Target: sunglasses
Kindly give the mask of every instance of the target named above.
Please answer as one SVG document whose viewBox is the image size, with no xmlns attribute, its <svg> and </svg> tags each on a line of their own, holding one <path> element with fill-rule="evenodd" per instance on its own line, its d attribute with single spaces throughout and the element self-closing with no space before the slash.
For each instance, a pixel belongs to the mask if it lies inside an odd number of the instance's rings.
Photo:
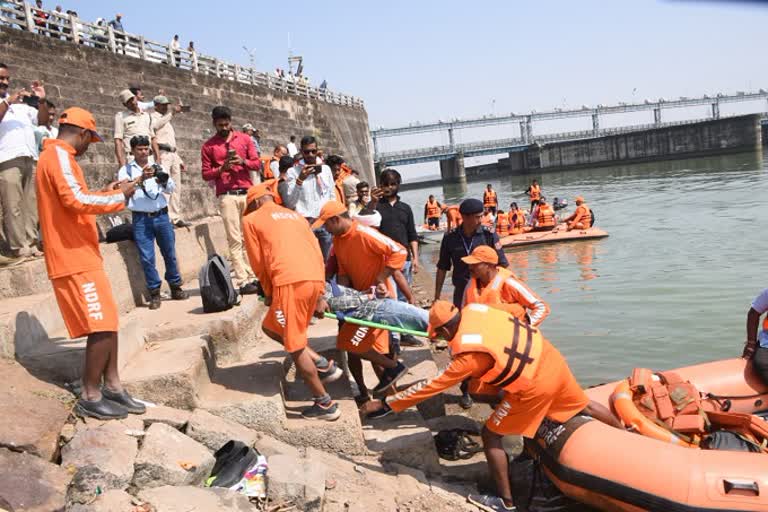
<svg viewBox="0 0 768 512">
<path fill-rule="evenodd" d="M 305 155 L 315 154 L 319 151 L 316 149 L 303 149 L 302 152 Z"/>
</svg>

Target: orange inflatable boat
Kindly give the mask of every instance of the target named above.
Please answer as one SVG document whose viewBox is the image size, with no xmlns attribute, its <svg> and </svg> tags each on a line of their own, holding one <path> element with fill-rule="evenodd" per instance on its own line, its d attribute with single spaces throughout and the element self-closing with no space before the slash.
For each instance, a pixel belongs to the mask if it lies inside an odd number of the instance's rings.
<svg viewBox="0 0 768 512">
<path fill-rule="evenodd" d="M 759 381 L 743 359 L 732 359 L 692 366 L 658 374 L 638 368 L 629 379 L 588 389 L 590 398 L 613 409 L 630 429 L 620 430 L 587 417 L 579 416 L 562 425 L 544 421 L 535 440 L 527 445 L 529 451 L 540 460 L 548 476 L 563 493 L 576 500 L 605 511 L 713 512 L 718 511 L 768 511 L 768 429 L 768 386 Z M 728 451 L 702 448 L 712 443 L 716 433 L 737 437 L 753 451 Z"/>
<path fill-rule="evenodd" d="M 501 239 L 500 241 L 505 249 L 509 249 L 517 247 L 544 244 L 596 239 L 605 238 L 609 236 L 607 232 L 594 227 L 584 230 L 578 230 L 566 231 L 565 227 L 561 226 L 552 231 L 542 232 L 532 232 L 510 235 Z"/>
</svg>

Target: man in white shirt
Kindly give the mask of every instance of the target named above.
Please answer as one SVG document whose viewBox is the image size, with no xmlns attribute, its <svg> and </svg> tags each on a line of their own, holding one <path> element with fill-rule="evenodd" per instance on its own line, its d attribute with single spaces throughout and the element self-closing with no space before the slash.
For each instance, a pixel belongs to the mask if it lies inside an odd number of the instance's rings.
<svg viewBox="0 0 768 512">
<path fill-rule="evenodd" d="M 180 67 L 181 62 L 180 43 L 178 35 L 174 35 L 174 37 L 170 44 L 170 49 L 172 50 L 174 63 L 177 68 Z"/>
<path fill-rule="evenodd" d="M 35 157 L 38 155 L 34 132 L 36 125 L 48 123 L 48 107 L 45 97 L 45 90 L 41 82 L 36 81 L 29 87 L 9 94 L 10 74 L 6 64 L 0 64 L 0 195 L 3 212 L 3 231 L 10 250 L 10 258 L 0 258 L 0 267 L 19 263 L 27 256 L 39 254 L 35 246 L 38 240 L 38 220 L 35 184 Z M 29 105 L 38 102 L 37 108 Z"/>
<path fill-rule="evenodd" d="M 754 299 L 748 312 L 746 326 L 747 334 L 746 343 L 743 352 L 742 357 L 752 361 L 753 367 L 758 376 L 768 385 L 768 317 L 765 318 L 760 329 L 760 318 L 764 313 L 768 312 L 768 289 L 765 289 Z"/>
<path fill-rule="evenodd" d="M 181 216 L 181 174 L 185 169 L 184 163 L 178 153 L 177 148 L 174 128 L 171 122 L 174 115 L 183 112 L 181 103 L 171 106 L 169 100 L 166 96 L 160 95 L 154 98 L 154 110 L 150 115 L 152 119 L 152 126 L 155 131 L 155 138 L 160 154 L 160 164 L 168 171 L 176 186 L 175 193 L 168 197 L 168 208 L 171 221 L 176 227 L 185 227 L 190 225 Z"/>
<path fill-rule="evenodd" d="M 329 201 L 335 198 L 335 186 L 334 179 L 331 169 L 320 161 L 317 156 L 318 151 L 316 138 L 306 135 L 301 141 L 301 150 L 303 157 L 297 165 L 287 171 L 286 176 L 286 189 L 285 206 L 294 210 L 307 219 L 308 223 L 312 224 L 320 215 L 321 208 Z M 323 227 L 313 230 L 319 242 L 324 259 L 327 260 L 332 242 L 332 235 Z"/>
<path fill-rule="evenodd" d="M 289 156 L 293 157 L 299 152 L 295 143 L 296 139 L 297 138 L 293 135 L 290 136 L 290 141 L 287 145 L 288 152 Z"/>
</svg>

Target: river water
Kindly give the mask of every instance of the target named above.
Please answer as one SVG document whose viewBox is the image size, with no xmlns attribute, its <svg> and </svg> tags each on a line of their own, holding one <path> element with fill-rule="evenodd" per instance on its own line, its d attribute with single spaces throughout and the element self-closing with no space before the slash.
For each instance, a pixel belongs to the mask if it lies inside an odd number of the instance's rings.
<svg viewBox="0 0 768 512">
<path fill-rule="evenodd" d="M 609 239 L 565 243 L 508 252 L 512 270 L 549 303 L 552 311 L 541 327 L 544 334 L 563 352 L 582 385 L 590 385 L 626 377 L 635 366 L 663 369 L 740 355 L 745 334 L 745 317 L 752 299 L 768 284 L 768 277 L 760 263 L 768 252 L 768 239 L 761 230 L 768 219 L 761 197 L 768 188 L 767 160 L 759 153 L 616 167 L 607 167 L 530 176 L 491 178 L 505 212 L 511 200 L 526 204 L 525 190 L 530 180 L 537 177 L 549 201 L 556 196 L 569 198 L 568 215 L 574 210 L 573 197 L 582 194 L 595 213 L 597 226 L 610 232 Z M 486 181 L 470 183 L 465 191 L 452 187 L 404 191 L 401 199 L 412 205 L 418 222 L 429 193 L 453 204 L 465 197 L 481 197 Z M 421 265 L 434 275 L 439 244 L 421 245 Z"/>
</svg>

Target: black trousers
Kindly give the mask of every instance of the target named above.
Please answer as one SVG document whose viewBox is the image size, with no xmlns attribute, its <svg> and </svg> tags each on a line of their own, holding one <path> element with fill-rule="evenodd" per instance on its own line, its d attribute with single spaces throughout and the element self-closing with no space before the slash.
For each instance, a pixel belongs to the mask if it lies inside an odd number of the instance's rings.
<svg viewBox="0 0 768 512">
<path fill-rule="evenodd" d="M 768 386 L 768 348 L 758 347 L 752 359 L 753 367 L 755 368 L 756 372 L 763 382 Z"/>
</svg>

